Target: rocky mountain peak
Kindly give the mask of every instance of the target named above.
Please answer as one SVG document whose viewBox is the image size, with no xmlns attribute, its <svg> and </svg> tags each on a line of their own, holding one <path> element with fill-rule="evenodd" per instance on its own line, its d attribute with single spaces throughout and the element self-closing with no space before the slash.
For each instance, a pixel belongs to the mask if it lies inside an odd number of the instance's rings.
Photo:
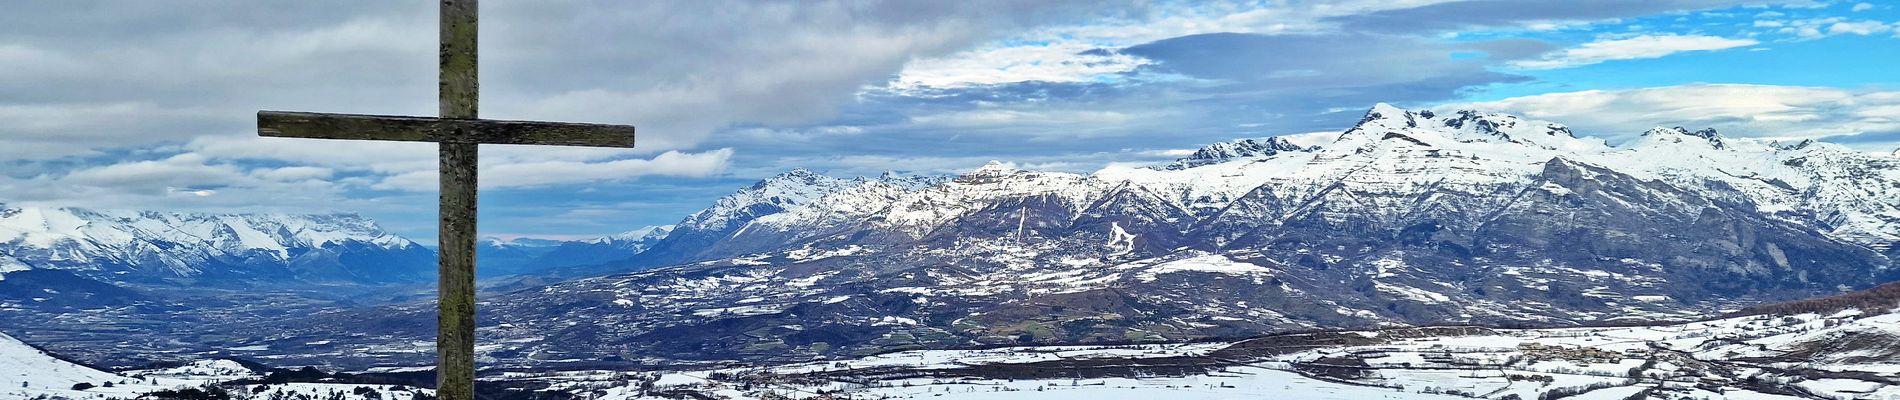
<svg viewBox="0 0 1900 400">
<path fill-rule="evenodd" d="M 675 225 L 665 225 L 661 226 L 648 226 L 628 231 L 591 240 L 590 242 L 597 243 L 607 243 L 629 241 L 648 241 L 662 239 L 674 229 Z"/>
<path fill-rule="evenodd" d="M 763 188 L 775 185 L 781 185 L 785 184 L 794 185 L 814 185 L 829 180 L 835 180 L 835 178 L 803 168 L 795 168 L 793 169 L 765 179 L 760 181 L 753 186 L 756 188 Z"/>
<path fill-rule="evenodd" d="M 1680 126 L 1672 127 L 1666 127 L 1658 126 L 1647 131 L 1638 139 L 1638 143 L 1707 143 L 1714 148 L 1722 149 L 1727 147 L 1722 136 L 1714 128 L 1708 128 L 1692 131 Z"/>
<path fill-rule="evenodd" d="M 564 243 L 564 241 L 551 239 L 547 239 L 524 237 L 518 237 L 510 239 L 505 239 L 497 237 L 484 237 L 480 239 L 480 245 L 484 246 L 502 248 L 500 247 L 521 248 L 540 248 L 555 247 Z"/>
<path fill-rule="evenodd" d="M 991 177 L 1009 175 L 1020 170 L 1014 167 L 1013 164 L 1006 163 L 996 160 L 991 160 L 980 167 L 964 174 L 962 176 L 979 177 Z"/>
<path fill-rule="evenodd" d="M 1429 110 L 1408 110 L 1382 103 L 1371 108 L 1360 122 L 1340 136 L 1335 145 L 1326 146 L 1334 150 L 1365 151 L 1371 148 L 1396 143 L 1409 145 L 1442 146 L 1453 142 L 1468 143 L 1503 143 L 1540 148 L 1544 150 L 1579 151 L 1601 146 L 1600 140 L 1578 138 L 1566 125 L 1527 119 L 1512 115 L 1474 110 L 1433 111 Z"/>
<path fill-rule="evenodd" d="M 1260 139 L 1241 139 L 1217 143 L 1200 148 L 1190 155 L 1159 167 L 1168 170 L 1178 170 L 1219 163 L 1241 158 L 1264 157 L 1273 156 L 1285 152 L 1316 151 L 1318 146 L 1307 147 L 1297 145 L 1277 136 Z"/>
<path fill-rule="evenodd" d="M 1372 131 L 1379 132 L 1388 131 L 1410 127 L 1417 127 L 1419 118 L 1430 118 L 1429 112 L 1422 114 L 1381 102 L 1371 107 L 1354 127 L 1347 131 Z"/>
<path fill-rule="evenodd" d="M 1806 148 L 1817 143 L 1817 141 L 1810 139 L 1801 139 L 1803 140 L 1792 142 L 1772 142 L 1770 146 L 1780 150 L 1797 150 Z"/>
<path fill-rule="evenodd" d="M 1362 119 L 1362 123 L 1366 121 L 1384 119 L 1401 119 L 1413 114 L 1411 111 L 1397 107 L 1385 102 L 1380 102 L 1374 104 L 1365 114 Z"/>
</svg>

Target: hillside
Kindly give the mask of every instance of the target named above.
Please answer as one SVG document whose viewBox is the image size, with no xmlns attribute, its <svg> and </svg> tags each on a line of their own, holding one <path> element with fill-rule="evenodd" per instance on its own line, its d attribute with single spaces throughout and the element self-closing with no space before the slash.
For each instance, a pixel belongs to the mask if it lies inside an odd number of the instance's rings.
<svg viewBox="0 0 1900 400">
<path fill-rule="evenodd" d="M 671 233 L 622 267 L 658 270 L 570 281 L 492 295 L 482 340 L 503 344 L 487 353 L 508 366 L 720 360 L 786 361 L 864 355 L 896 349 L 1007 345 L 1151 342 L 1246 336 L 1305 330 L 1447 324 L 1547 326 L 1689 320 L 1759 304 L 1830 295 L 1896 280 L 1893 239 L 1900 224 L 1900 160 L 1815 142 L 1788 143 L 1724 137 L 1713 131 L 1658 127 L 1633 142 L 1610 146 L 1553 123 L 1491 113 L 1411 111 L 1380 105 L 1330 143 L 1304 148 L 1266 140 L 1219 143 L 1180 161 L 1146 168 L 1113 167 L 1089 174 L 1020 170 L 996 162 L 952 178 L 886 176 L 845 179 L 799 170 L 761 181 L 683 219 Z M 273 352 L 353 364 L 350 348 L 383 348 L 427 334 L 428 303 L 406 303 L 371 310 L 322 313 L 248 334 Z M 344 347 L 309 347 L 337 326 L 389 335 L 346 339 Z M 399 351 L 378 360 L 409 359 Z"/>
</svg>

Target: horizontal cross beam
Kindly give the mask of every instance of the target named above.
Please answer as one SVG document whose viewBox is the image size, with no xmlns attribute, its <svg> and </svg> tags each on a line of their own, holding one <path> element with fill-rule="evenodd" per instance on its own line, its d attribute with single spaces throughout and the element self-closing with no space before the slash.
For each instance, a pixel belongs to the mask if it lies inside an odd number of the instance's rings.
<svg viewBox="0 0 1900 400">
<path fill-rule="evenodd" d="M 422 117 L 270 111 L 258 111 L 258 135 L 272 137 L 490 144 L 551 145 L 634 148 L 634 126 L 624 125 Z"/>
</svg>

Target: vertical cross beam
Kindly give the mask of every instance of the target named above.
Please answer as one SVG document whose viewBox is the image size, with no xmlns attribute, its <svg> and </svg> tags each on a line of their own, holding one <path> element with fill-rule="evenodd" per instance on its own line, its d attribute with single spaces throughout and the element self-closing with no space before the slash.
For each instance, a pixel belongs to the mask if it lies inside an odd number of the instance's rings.
<svg viewBox="0 0 1900 400">
<path fill-rule="evenodd" d="M 553 122 L 478 120 L 477 0 L 439 0 L 439 118 L 373 115 L 270 111 L 257 112 L 259 136 L 328 139 L 413 141 L 438 142 L 440 172 L 438 333 L 437 338 L 437 397 L 443 400 L 474 400 L 475 254 L 478 144 L 527 144 L 629 148 L 634 146 L 634 126 Z"/>
<path fill-rule="evenodd" d="M 477 202 L 477 171 L 478 143 L 439 143 L 440 190 L 439 233 L 439 283 L 437 357 L 437 397 L 443 400 L 474 400 L 474 362 L 475 303 L 474 268 Z M 439 19 L 439 115 L 446 119 L 474 119 L 478 117 L 479 89 L 477 59 L 477 0 L 441 0 Z M 458 135 L 470 135 L 472 132 L 453 132 Z"/>
</svg>

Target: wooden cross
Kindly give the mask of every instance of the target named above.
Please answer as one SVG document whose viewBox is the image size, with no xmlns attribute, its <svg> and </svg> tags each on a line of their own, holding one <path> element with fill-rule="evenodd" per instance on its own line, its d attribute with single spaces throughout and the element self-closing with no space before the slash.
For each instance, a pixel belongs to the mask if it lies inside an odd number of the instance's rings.
<svg viewBox="0 0 1900 400">
<path fill-rule="evenodd" d="M 474 395 L 473 339 L 475 328 L 474 248 L 476 231 L 477 154 L 478 144 L 529 144 L 606 147 L 634 147 L 634 126 L 478 119 L 477 28 L 477 0 L 442 0 L 440 9 L 439 94 L 440 118 L 266 111 L 257 112 L 259 136 L 330 139 L 416 141 L 439 143 L 440 186 L 439 243 L 439 305 L 437 348 L 437 396 L 443 400 L 472 400 Z"/>
</svg>

